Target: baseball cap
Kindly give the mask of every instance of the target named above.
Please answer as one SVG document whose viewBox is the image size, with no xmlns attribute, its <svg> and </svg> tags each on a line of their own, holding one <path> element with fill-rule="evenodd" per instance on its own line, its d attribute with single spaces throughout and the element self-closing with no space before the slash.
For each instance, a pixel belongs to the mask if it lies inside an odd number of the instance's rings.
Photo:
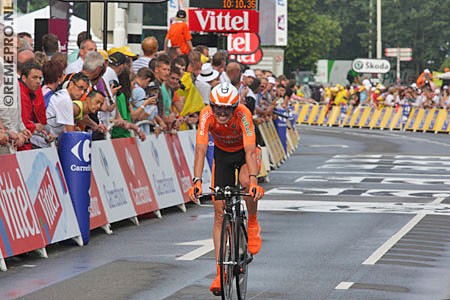
<svg viewBox="0 0 450 300">
<path fill-rule="evenodd" d="M 441 88 L 444 90 L 448 90 L 449 88 L 449 86 L 447 85 L 445 85 Z"/>
<path fill-rule="evenodd" d="M 179 10 L 178 10 L 176 14 L 176 18 L 181 19 L 185 19 L 186 17 L 186 11 L 185 11 L 181 9 Z"/>
<path fill-rule="evenodd" d="M 275 85 L 276 83 L 276 81 L 274 77 L 273 76 L 269 76 L 268 79 L 268 83 L 273 84 Z"/>
<path fill-rule="evenodd" d="M 126 46 L 122 46 L 120 47 L 115 47 L 108 50 L 108 55 L 112 55 L 114 53 L 119 52 L 125 55 L 125 56 L 132 57 L 132 58 L 137 57 L 137 54 L 133 53 L 130 49 L 130 48 Z"/>
<path fill-rule="evenodd" d="M 110 65 L 115 66 L 119 66 L 126 63 L 127 59 L 125 55 L 119 52 L 115 52 L 108 57 L 108 61 Z"/>
<path fill-rule="evenodd" d="M 148 89 L 150 90 L 155 89 L 159 89 L 159 86 L 153 81 L 151 81 L 148 85 Z"/>
<path fill-rule="evenodd" d="M 243 74 L 243 76 L 256 78 L 255 72 L 253 70 L 249 69 L 247 69 Z"/>
</svg>

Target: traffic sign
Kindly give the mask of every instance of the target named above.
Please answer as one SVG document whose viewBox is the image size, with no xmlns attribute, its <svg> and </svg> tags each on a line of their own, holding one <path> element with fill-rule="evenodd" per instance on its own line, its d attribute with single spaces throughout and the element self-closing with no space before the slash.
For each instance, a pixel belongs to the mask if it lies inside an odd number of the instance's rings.
<svg viewBox="0 0 450 300">
<path fill-rule="evenodd" d="M 388 57 L 398 57 L 396 56 L 405 57 L 411 57 L 412 55 L 412 48 L 385 48 L 385 56 Z"/>
</svg>

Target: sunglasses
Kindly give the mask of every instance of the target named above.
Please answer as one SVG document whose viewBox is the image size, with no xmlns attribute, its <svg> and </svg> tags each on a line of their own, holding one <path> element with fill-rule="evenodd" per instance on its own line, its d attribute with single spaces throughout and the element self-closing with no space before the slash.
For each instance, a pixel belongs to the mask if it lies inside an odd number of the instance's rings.
<svg viewBox="0 0 450 300">
<path fill-rule="evenodd" d="M 233 114 L 236 108 L 235 106 L 222 106 L 211 104 L 211 106 L 213 113 L 217 115 L 221 115 L 224 114 L 229 115 Z"/>
</svg>

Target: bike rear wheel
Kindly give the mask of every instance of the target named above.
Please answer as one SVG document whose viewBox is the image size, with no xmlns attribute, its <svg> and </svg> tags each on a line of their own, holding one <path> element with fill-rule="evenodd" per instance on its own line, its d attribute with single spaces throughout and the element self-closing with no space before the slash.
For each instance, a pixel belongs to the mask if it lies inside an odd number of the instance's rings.
<svg viewBox="0 0 450 300">
<path fill-rule="evenodd" d="M 233 295 L 233 283 L 235 276 L 235 261 L 236 263 L 235 255 L 236 251 L 235 250 L 233 233 L 235 229 L 234 229 L 229 215 L 225 214 L 223 219 L 221 235 L 220 252 L 219 257 L 220 273 L 222 294 L 221 295 L 223 300 L 232 299 Z"/>
<path fill-rule="evenodd" d="M 236 257 L 237 261 L 236 274 L 236 287 L 237 295 L 239 300 L 246 300 L 247 289 L 248 265 L 251 259 L 248 250 L 248 241 L 245 220 L 245 216 L 242 218 L 238 218 L 236 221 L 236 228 L 237 232 L 236 237 L 237 237 L 236 244 Z"/>
</svg>

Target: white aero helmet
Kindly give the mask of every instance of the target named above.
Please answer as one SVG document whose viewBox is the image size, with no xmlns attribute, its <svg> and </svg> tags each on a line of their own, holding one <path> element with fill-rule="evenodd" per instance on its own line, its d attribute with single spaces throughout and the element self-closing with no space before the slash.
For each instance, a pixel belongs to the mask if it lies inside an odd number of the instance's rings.
<svg viewBox="0 0 450 300">
<path fill-rule="evenodd" d="M 215 86 L 212 90 L 210 94 L 210 104 L 220 106 L 227 106 L 236 107 L 239 103 L 239 95 L 238 91 L 234 86 L 227 82 L 225 82 Z"/>
</svg>

